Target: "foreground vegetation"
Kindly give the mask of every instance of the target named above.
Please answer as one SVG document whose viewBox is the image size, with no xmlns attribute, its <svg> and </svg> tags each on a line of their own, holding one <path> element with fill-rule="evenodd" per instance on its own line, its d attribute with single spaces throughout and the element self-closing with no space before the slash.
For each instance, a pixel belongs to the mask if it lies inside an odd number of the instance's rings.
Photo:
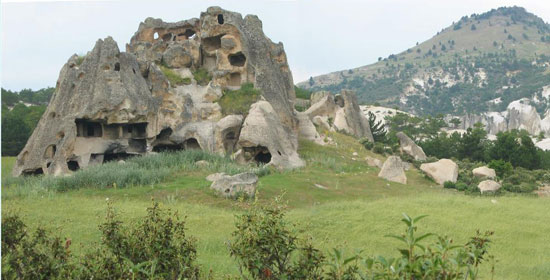
<svg viewBox="0 0 550 280">
<path fill-rule="evenodd" d="M 281 172 L 272 170 L 263 174 L 258 183 L 257 204 L 265 204 L 283 193 L 283 202 L 289 206 L 286 216 L 289 223 L 293 224 L 301 237 L 308 238 L 313 246 L 329 259 L 333 248 L 338 248 L 346 258 L 354 256 L 360 250 L 363 257 L 382 255 L 388 257 L 399 257 L 400 242 L 383 236 L 402 233 L 399 220 L 404 212 L 414 217 L 423 214 L 429 214 L 429 218 L 423 220 L 421 232 L 432 232 L 452 236 L 455 244 L 465 244 L 477 229 L 495 231 L 490 252 L 496 257 L 495 279 L 542 279 L 550 273 L 550 264 L 547 253 L 550 249 L 550 224 L 542 222 L 550 219 L 548 199 L 510 194 L 493 197 L 467 196 L 452 190 L 441 188 L 414 169 L 407 171 L 408 184 L 404 186 L 377 178 L 378 169 L 366 166 L 363 160 L 366 156 L 382 157 L 366 150 L 353 138 L 338 134 L 330 134 L 338 145 L 322 147 L 309 142 L 301 142 L 299 153 L 307 162 L 307 167 L 299 170 Z M 120 221 L 132 224 L 141 220 L 153 199 L 164 207 L 186 216 L 186 235 L 196 237 L 197 263 L 204 276 L 212 269 L 215 280 L 227 275 L 238 276 L 238 263 L 230 255 L 227 242 L 232 239 L 231 233 L 235 231 L 235 215 L 242 215 L 251 207 L 252 201 L 236 201 L 217 197 L 209 188 L 210 183 L 203 178 L 219 167 L 193 168 L 182 165 L 157 182 L 123 187 L 106 184 L 62 191 L 30 191 L 34 188 L 16 187 L 6 172 L 14 158 L 2 158 L 2 213 L 18 213 L 30 232 L 41 226 L 61 237 L 71 239 L 71 252 L 76 256 L 88 254 L 96 250 L 102 234 L 97 225 L 102 225 L 110 202 Z M 481 266 L 481 279 L 490 278 L 491 265 Z M 124 168 L 122 164 L 118 166 L 104 165 L 108 169 L 115 171 Z M 205 158 L 212 165 L 219 159 Z M 425 241 L 431 243 L 437 240 L 433 238 Z M 154 155 L 148 160 L 156 161 Z"/>
</svg>

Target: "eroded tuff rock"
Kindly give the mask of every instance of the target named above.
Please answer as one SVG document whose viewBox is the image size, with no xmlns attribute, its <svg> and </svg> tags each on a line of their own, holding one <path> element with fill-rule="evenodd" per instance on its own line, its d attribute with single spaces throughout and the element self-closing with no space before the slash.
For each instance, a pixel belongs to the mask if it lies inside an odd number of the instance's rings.
<svg viewBox="0 0 550 280">
<path fill-rule="evenodd" d="M 473 175 L 479 178 L 487 178 L 491 179 L 496 178 L 496 174 L 495 170 L 486 166 L 482 166 L 472 170 Z"/>
<path fill-rule="evenodd" d="M 416 144 L 416 143 L 405 134 L 402 132 L 398 132 L 395 136 L 399 139 L 401 151 L 411 156 L 416 160 L 423 161 L 425 161 L 427 157 L 426 156 L 422 148 L 417 145 Z"/>
<path fill-rule="evenodd" d="M 261 21 L 255 16 L 249 15 L 243 18 L 240 14 L 224 10 L 218 7 L 211 7 L 198 18 L 171 23 L 166 23 L 159 19 L 148 18 L 143 22 L 126 47 L 126 52 L 121 52 L 112 38 L 98 41 L 93 50 L 82 59 L 76 56 L 71 57 L 61 71 L 55 93 L 44 115 L 18 158 L 13 171 L 13 175 L 46 173 L 58 175 L 95 164 L 153 152 L 189 149 L 198 149 L 219 153 L 250 152 L 251 145 L 266 147 L 263 154 L 274 154 L 272 164 L 281 168 L 290 168 L 304 164 L 297 155 L 298 121 L 294 107 L 295 96 L 292 78 L 282 43 L 275 44 L 263 34 Z M 239 89 L 243 83 L 251 83 L 260 90 L 265 103 L 262 108 L 271 107 L 267 122 L 271 131 L 277 131 L 278 140 L 271 139 L 271 134 L 252 130 L 253 126 L 249 125 L 241 142 L 243 123 L 248 123 L 243 116 L 224 116 L 218 102 L 225 90 Z M 180 76 L 176 80 L 167 76 Z M 247 160 L 256 160 L 255 155 Z"/>
<path fill-rule="evenodd" d="M 254 173 L 247 172 L 238 174 L 232 176 L 221 173 L 216 173 L 210 175 L 206 178 L 212 181 L 210 188 L 214 190 L 223 197 L 234 198 L 240 195 L 240 194 L 244 194 L 248 197 L 254 197 L 255 195 L 258 178 Z"/>
<path fill-rule="evenodd" d="M 365 137 L 371 141 L 374 142 L 368 121 L 361 111 L 358 104 L 356 95 L 352 91 L 342 90 L 340 94 L 334 96 L 330 94 L 322 94 L 323 96 L 312 95 L 318 101 L 305 111 L 305 114 L 316 124 L 326 128 L 327 125 L 334 130 L 347 133 L 359 138 Z"/>
<path fill-rule="evenodd" d="M 440 159 L 439 161 L 431 163 L 425 163 L 420 166 L 420 169 L 424 172 L 436 182 L 440 185 L 442 185 L 447 181 L 456 182 L 458 177 L 458 165 L 450 159 Z"/>
<path fill-rule="evenodd" d="M 383 178 L 387 180 L 403 184 L 407 184 L 407 180 L 404 167 L 404 164 L 401 159 L 397 156 L 390 156 L 384 163 L 377 177 Z"/>
</svg>

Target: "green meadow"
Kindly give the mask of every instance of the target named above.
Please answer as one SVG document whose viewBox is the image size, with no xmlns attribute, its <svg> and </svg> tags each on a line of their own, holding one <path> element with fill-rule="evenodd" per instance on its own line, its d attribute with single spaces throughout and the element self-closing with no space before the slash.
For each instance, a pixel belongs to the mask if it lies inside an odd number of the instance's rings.
<svg viewBox="0 0 550 280">
<path fill-rule="evenodd" d="M 302 141 L 299 152 L 308 165 L 292 172 L 253 167 L 260 176 L 256 203 L 264 203 L 281 194 L 288 205 L 287 217 L 302 236 L 310 236 L 314 244 L 326 252 L 332 248 L 341 248 L 348 255 L 361 250 L 363 255 L 398 255 L 398 242 L 383 236 L 402 233 L 401 213 L 413 216 L 424 214 L 430 215 L 420 223 L 420 232 L 432 232 L 453 237 L 457 245 L 465 242 L 478 230 L 495 230 L 491 252 L 497 258 L 495 279 L 546 279 L 550 274 L 550 200 L 527 195 L 473 196 L 440 187 L 413 168 L 407 172 L 408 184 L 391 183 L 377 177 L 378 169 L 367 166 L 364 159 L 368 156 L 383 158 L 366 150 L 353 138 L 339 134 L 333 134 L 336 145 L 324 146 Z M 234 230 L 235 215 L 247 210 L 253 201 L 236 201 L 218 197 L 209 188 L 210 183 L 203 178 L 218 170 L 235 174 L 252 166 L 238 166 L 226 158 L 194 152 L 182 152 L 174 155 L 162 154 L 150 156 L 128 161 L 113 169 L 113 164 L 76 172 L 75 179 L 34 178 L 30 179 L 11 178 L 10 172 L 15 158 L 2 158 L 2 212 L 19 212 L 30 227 L 43 226 L 56 233 L 72 240 L 72 251 L 78 255 L 94 248 L 100 239 L 98 226 L 104 219 L 108 202 L 112 203 L 122 219 L 128 221 L 139 219 L 154 200 L 186 217 L 188 231 L 197 241 L 198 261 L 205 272 L 211 270 L 218 276 L 238 274 L 236 262 L 230 258 L 226 244 Z M 148 168 L 152 174 L 157 170 L 166 170 L 157 180 L 148 181 L 144 177 L 131 181 L 129 168 Z M 108 183 L 108 179 L 92 177 L 107 171 L 101 169 L 108 169 L 119 183 Z M 193 160 L 201 158 L 210 162 L 209 168 L 194 167 Z M 490 279 L 489 265 L 484 267 L 482 279 Z M 177 167 L 166 169 L 163 162 L 177 162 Z"/>
</svg>

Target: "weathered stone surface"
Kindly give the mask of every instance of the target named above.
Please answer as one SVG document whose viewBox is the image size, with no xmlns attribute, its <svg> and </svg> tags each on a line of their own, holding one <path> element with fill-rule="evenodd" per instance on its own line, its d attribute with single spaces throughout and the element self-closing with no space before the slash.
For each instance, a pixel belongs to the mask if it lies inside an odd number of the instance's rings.
<svg viewBox="0 0 550 280">
<path fill-rule="evenodd" d="M 486 166 L 481 166 L 483 167 L 479 167 L 472 170 L 473 175 L 480 178 L 496 178 L 496 174 L 495 170 L 490 168 Z"/>
<path fill-rule="evenodd" d="M 481 181 L 478 185 L 478 188 L 481 192 L 482 193 L 490 191 L 494 192 L 495 191 L 499 190 L 501 187 L 501 185 L 499 183 L 492 180 L 483 180 L 485 181 Z"/>
<path fill-rule="evenodd" d="M 383 164 L 381 160 L 368 156 L 365 159 L 366 162 L 368 166 L 382 168 Z"/>
<path fill-rule="evenodd" d="M 390 156 L 384 163 L 378 176 L 387 180 L 403 184 L 407 184 L 407 179 L 404 170 L 404 166 L 402 160 L 397 156 Z"/>
<path fill-rule="evenodd" d="M 447 181 L 456 182 L 458 175 L 458 165 L 451 160 L 447 159 L 440 159 L 439 161 L 431 163 L 425 163 L 420 166 L 420 169 L 424 172 L 430 177 L 438 184 L 443 185 Z"/>
<path fill-rule="evenodd" d="M 204 160 L 200 160 L 196 162 L 195 161 L 195 165 L 199 167 L 205 167 L 209 165 L 208 161 Z"/>
<path fill-rule="evenodd" d="M 254 173 L 242 173 L 232 176 L 218 173 L 210 175 L 206 177 L 213 181 L 210 187 L 212 189 L 222 196 L 230 198 L 234 198 L 241 194 L 244 194 L 249 197 L 254 197 L 255 195 L 258 178 Z"/>
<path fill-rule="evenodd" d="M 524 129 L 528 131 L 531 135 L 538 135 L 540 132 L 540 125 L 541 119 L 537 112 L 535 107 L 531 106 L 528 99 L 522 99 L 511 102 L 507 108 L 508 118 L 508 129 Z"/>
<path fill-rule="evenodd" d="M 342 131 L 360 138 L 364 137 L 374 142 L 368 121 L 361 111 L 357 102 L 357 98 L 353 92 L 345 90 L 342 90 L 340 94 L 334 97 L 329 94 L 323 97 L 309 108 L 305 113 L 312 119 L 319 117 L 327 118 L 327 122 L 331 128 L 340 131 Z"/>
<path fill-rule="evenodd" d="M 245 162 L 253 160 L 259 162 L 272 164 L 279 168 L 294 168 L 304 166 L 304 161 L 300 159 L 297 153 L 297 142 L 296 137 L 287 132 L 283 127 L 274 109 L 268 101 L 258 101 L 252 105 L 248 115 L 244 121 L 238 143 L 243 150 L 242 156 Z"/>
<path fill-rule="evenodd" d="M 314 124 L 318 126 L 323 129 L 328 130 L 332 129 L 331 128 L 330 124 L 329 124 L 327 119 L 326 117 L 316 116 L 312 119 L 313 124 Z"/>
<path fill-rule="evenodd" d="M 316 91 L 318 92 L 313 92 L 310 97 L 310 100 L 311 104 L 315 104 L 316 103 L 326 96 L 330 95 L 330 92 L 326 91 Z"/>
<path fill-rule="evenodd" d="M 92 51 L 88 53 L 82 63 L 76 55 L 70 58 L 61 71 L 56 91 L 45 113 L 27 144 L 19 156 L 13 171 L 13 175 L 44 173 L 57 175 L 110 160 L 117 160 L 129 156 L 169 150 L 202 149 L 209 152 L 232 153 L 244 147 L 238 145 L 243 117 L 224 116 L 217 101 L 221 98 L 223 90 L 239 88 L 243 83 L 251 82 L 261 91 L 262 97 L 272 110 L 267 122 L 278 126 L 274 129 L 279 137 L 270 149 L 276 149 L 273 164 L 282 167 L 300 166 L 304 164 L 297 155 L 298 121 L 294 108 L 295 92 L 291 74 L 282 43 L 275 44 L 263 34 L 261 21 L 255 16 L 249 15 L 243 18 L 240 14 L 224 10 L 218 7 L 211 7 L 198 18 L 171 23 L 166 23 L 159 19 L 148 18 L 143 22 L 126 47 L 126 52 L 120 52 L 112 37 L 98 41 Z M 211 81 L 195 81 L 193 72 L 203 69 L 212 77 Z M 163 63 L 173 74 L 181 77 L 182 81 L 167 78 Z M 249 138 L 244 138 L 242 143 L 250 143 Z"/>
<path fill-rule="evenodd" d="M 320 136 L 312 122 L 306 114 L 302 112 L 298 112 L 297 117 L 298 115 L 299 125 L 299 137 L 312 141 L 318 144 L 322 145 L 326 144 L 322 140 Z"/>
<path fill-rule="evenodd" d="M 426 156 L 422 148 L 415 144 L 413 140 L 408 137 L 407 135 L 402 132 L 398 132 L 396 135 L 399 140 L 400 144 L 401 151 L 411 156 L 416 160 L 422 161 L 426 160 Z"/>
<path fill-rule="evenodd" d="M 224 177 L 224 176 L 228 176 L 224 173 L 222 172 L 220 173 L 215 173 L 211 174 L 206 177 L 206 180 L 212 182 L 216 181 Z"/>
</svg>

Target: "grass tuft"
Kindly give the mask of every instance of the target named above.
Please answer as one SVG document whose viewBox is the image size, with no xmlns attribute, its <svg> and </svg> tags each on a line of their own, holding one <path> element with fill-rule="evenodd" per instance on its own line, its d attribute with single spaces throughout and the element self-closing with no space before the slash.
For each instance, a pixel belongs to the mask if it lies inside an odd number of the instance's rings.
<svg viewBox="0 0 550 280">
<path fill-rule="evenodd" d="M 252 104 L 259 100 L 261 94 L 260 90 L 254 88 L 254 85 L 251 83 L 244 83 L 239 90 L 225 90 L 223 95 L 218 102 L 222 109 L 222 113 L 225 115 L 234 114 L 240 114 L 244 115 L 248 114 L 249 109 Z"/>
<path fill-rule="evenodd" d="M 172 87 L 178 86 L 181 85 L 187 85 L 191 84 L 191 79 L 187 77 L 183 78 L 177 73 L 171 69 L 165 66 L 161 65 L 160 68 L 162 72 L 166 77 L 169 81 Z"/>
</svg>

